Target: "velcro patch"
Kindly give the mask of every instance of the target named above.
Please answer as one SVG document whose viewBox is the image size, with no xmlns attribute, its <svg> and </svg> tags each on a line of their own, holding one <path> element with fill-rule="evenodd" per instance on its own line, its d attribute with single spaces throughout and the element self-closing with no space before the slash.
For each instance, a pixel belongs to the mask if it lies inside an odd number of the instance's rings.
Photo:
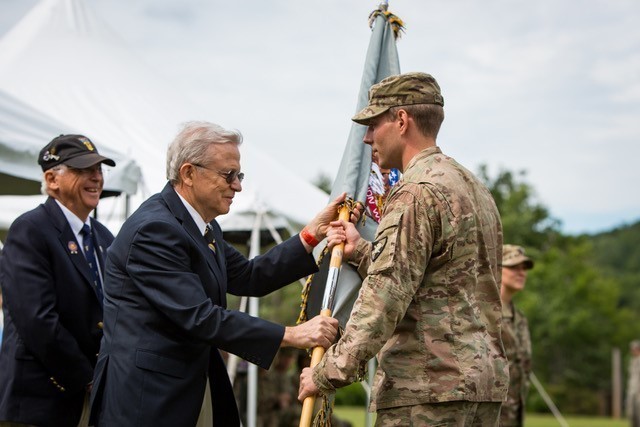
<svg viewBox="0 0 640 427">
<path fill-rule="evenodd" d="M 372 244 L 371 257 L 372 262 L 374 262 L 379 256 L 382 252 L 387 242 L 387 237 L 384 237 L 379 240 L 376 241 Z"/>
</svg>

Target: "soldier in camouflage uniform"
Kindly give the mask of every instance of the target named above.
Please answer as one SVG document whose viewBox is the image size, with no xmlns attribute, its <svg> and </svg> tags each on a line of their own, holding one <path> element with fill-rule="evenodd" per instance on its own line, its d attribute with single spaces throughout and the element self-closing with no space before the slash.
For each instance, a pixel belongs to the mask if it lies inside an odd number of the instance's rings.
<svg viewBox="0 0 640 427">
<path fill-rule="evenodd" d="M 502 406 L 500 421 L 500 427 L 521 427 L 524 423 L 525 403 L 530 384 L 529 377 L 531 370 L 531 342 L 527 319 L 521 311 L 516 308 L 512 300 L 513 296 L 524 289 L 528 270 L 534 267 L 534 262 L 526 256 L 523 248 L 515 245 L 503 245 L 503 251 L 501 293 L 502 307 L 502 338 L 509 363 L 509 369 L 510 381 L 507 399 Z"/>
<path fill-rule="evenodd" d="M 377 411 L 377 426 L 475 425 L 497 426 L 500 408 L 508 388 L 508 367 L 500 337 L 501 307 L 499 290 L 502 241 L 502 231 L 499 213 L 487 188 L 470 172 L 440 150 L 435 141 L 444 116 L 442 95 L 435 78 L 425 73 L 409 73 L 387 78 L 370 89 L 369 105 L 354 117 L 354 121 L 368 126 L 364 139 L 378 157 L 381 168 L 400 168 L 404 177 L 390 190 L 374 243 L 361 239 L 355 228 L 343 222 L 330 230 L 331 239 L 339 235 L 346 239 L 344 258 L 356 265 L 364 280 L 343 335 L 314 369 L 304 369 L 298 399 L 320 392 L 326 394 L 362 378 L 368 360 L 378 354 L 379 367 L 374 384 L 370 409 Z"/>
</svg>

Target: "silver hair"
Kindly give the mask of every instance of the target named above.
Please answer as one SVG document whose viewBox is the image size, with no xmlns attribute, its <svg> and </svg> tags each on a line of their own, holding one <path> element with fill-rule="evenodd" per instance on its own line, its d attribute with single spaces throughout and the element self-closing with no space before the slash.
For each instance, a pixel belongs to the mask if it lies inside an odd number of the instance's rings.
<svg viewBox="0 0 640 427">
<path fill-rule="evenodd" d="M 184 124 L 181 130 L 168 147 L 166 165 L 166 171 L 167 179 L 174 185 L 178 184 L 180 180 L 179 170 L 184 163 L 203 164 L 207 159 L 207 149 L 212 144 L 225 144 L 229 143 L 239 145 L 242 143 L 243 138 L 241 133 L 236 130 L 228 130 L 216 124 L 204 121 L 191 121 Z"/>
<path fill-rule="evenodd" d="M 53 193 L 50 191 L 43 173 L 43 178 L 41 182 L 41 188 L 40 190 L 41 194 L 46 195 L 53 196 Z M 48 169 L 53 171 L 59 175 L 63 175 L 68 169 L 67 165 L 63 164 L 58 165 Z"/>
</svg>

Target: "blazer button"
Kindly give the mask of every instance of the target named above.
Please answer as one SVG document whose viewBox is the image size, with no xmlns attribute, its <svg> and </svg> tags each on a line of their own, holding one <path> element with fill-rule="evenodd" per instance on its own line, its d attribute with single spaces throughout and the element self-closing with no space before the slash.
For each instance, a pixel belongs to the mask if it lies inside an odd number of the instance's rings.
<svg viewBox="0 0 640 427">
<path fill-rule="evenodd" d="M 103 328 L 104 325 L 102 321 L 101 321 L 97 323 L 97 327 L 100 329 L 104 329 Z"/>
</svg>

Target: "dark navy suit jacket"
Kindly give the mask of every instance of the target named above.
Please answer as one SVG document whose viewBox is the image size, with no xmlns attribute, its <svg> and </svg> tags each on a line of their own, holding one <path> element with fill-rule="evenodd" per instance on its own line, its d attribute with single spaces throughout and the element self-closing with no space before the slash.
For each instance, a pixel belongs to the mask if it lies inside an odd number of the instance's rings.
<svg viewBox="0 0 640 427">
<path fill-rule="evenodd" d="M 3 308 L 5 319 L 3 344 L 0 349 L 0 420 L 11 421 L 40 426 L 76 426 L 81 413 L 86 387 L 91 381 L 102 334 L 102 312 L 88 265 L 69 223 L 54 199 L 49 198 L 45 203 L 19 217 L 10 227 L 0 263 L 0 281 L 3 291 Z M 113 242 L 113 236 L 103 225 L 91 219 L 98 257 L 103 272 L 107 247 Z"/>
<path fill-rule="evenodd" d="M 226 310 L 226 294 L 253 296 L 265 295 L 317 270 L 313 257 L 306 252 L 297 235 L 266 253 L 250 261 L 223 240 L 222 233 L 216 221 L 212 223 L 217 244 L 216 255 L 209 249 L 205 239 L 172 186 L 168 184 L 162 192 L 151 197 L 126 221 L 109 251 L 105 275 L 104 337 L 95 373 L 91 402 L 93 415 L 100 427 L 139 426 L 195 426 L 203 401 L 207 376 L 211 387 L 214 425 L 231 427 L 240 425 L 235 399 L 220 350 L 235 354 L 265 369 L 269 368 L 283 338 L 284 330 L 282 326 L 236 311 Z"/>
</svg>

